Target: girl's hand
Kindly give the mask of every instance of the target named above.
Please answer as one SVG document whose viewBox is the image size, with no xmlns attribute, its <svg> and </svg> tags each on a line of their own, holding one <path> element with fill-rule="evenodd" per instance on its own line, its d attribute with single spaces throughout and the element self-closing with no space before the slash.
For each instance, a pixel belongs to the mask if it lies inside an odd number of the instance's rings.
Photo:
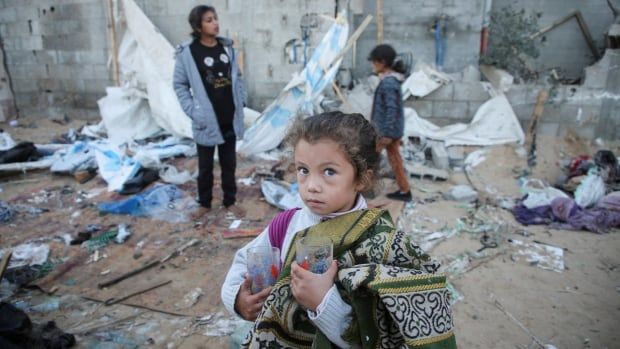
<svg viewBox="0 0 620 349">
<path fill-rule="evenodd" d="M 292 263 L 291 268 L 291 288 L 293 295 L 297 302 L 307 309 L 315 312 L 325 295 L 333 285 L 338 269 L 336 261 L 332 261 L 330 268 L 324 274 L 315 274 L 302 268 L 295 262 Z"/>
<path fill-rule="evenodd" d="M 244 319 L 250 321 L 255 321 L 261 310 L 264 302 L 271 291 L 272 287 L 268 287 L 253 295 L 251 292 L 251 280 L 247 274 L 246 277 L 240 288 L 235 301 L 234 310 Z"/>
</svg>

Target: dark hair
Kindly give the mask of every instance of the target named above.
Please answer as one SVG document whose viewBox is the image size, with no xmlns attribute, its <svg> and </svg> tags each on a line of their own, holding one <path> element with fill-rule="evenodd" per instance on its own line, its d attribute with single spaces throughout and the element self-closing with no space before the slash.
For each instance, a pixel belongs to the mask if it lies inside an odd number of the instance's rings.
<svg viewBox="0 0 620 349">
<path fill-rule="evenodd" d="M 363 185 L 364 190 L 370 189 L 373 184 L 373 174 L 377 174 L 379 162 L 379 154 L 376 149 L 376 142 L 377 134 L 373 125 L 360 114 L 346 114 L 336 111 L 319 114 L 305 119 L 298 118 L 288 132 L 285 143 L 294 148 L 302 138 L 310 144 L 326 138 L 338 143 L 355 169 L 356 180 Z M 372 170 L 372 174 L 368 174 L 368 170 Z"/>
<path fill-rule="evenodd" d="M 202 27 L 202 18 L 205 13 L 210 12 L 216 13 L 216 9 L 212 6 L 204 5 L 198 5 L 193 8 L 190 13 L 188 17 L 188 21 L 192 29 L 192 31 L 190 34 L 193 38 L 198 39 L 202 36 L 200 31 Z"/>
<path fill-rule="evenodd" d="M 387 44 L 377 45 L 370 53 L 367 60 L 378 62 L 381 62 L 395 71 L 402 74 L 406 73 L 406 68 L 404 63 L 401 59 L 397 59 L 397 54 L 394 48 Z"/>
</svg>

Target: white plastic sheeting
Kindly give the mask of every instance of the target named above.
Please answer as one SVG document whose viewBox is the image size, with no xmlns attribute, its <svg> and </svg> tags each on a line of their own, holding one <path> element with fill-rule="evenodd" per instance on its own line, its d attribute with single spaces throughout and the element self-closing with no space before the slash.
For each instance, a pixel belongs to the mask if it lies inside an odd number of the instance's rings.
<svg viewBox="0 0 620 349">
<path fill-rule="evenodd" d="M 424 97 L 440 87 L 448 83 L 453 80 L 448 75 L 433 69 L 428 65 L 420 61 L 416 65 L 413 72 L 403 83 L 401 88 L 402 90 L 403 101 L 411 96 L 420 97 Z"/>
<path fill-rule="evenodd" d="M 191 121 L 182 110 L 172 86 L 175 52 L 174 48 L 146 16 L 133 0 L 122 0 L 128 30 L 126 34 L 130 36 L 123 39 L 122 50 L 119 61 L 124 78 L 138 79 L 129 85 L 135 87 L 145 87 L 151 116 L 158 126 L 176 136 L 192 138 Z"/>
<path fill-rule="evenodd" d="M 333 66 L 329 67 L 346 45 L 349 30 L 346 12 L 342 12 L 338 17 L 316 48 L 311 58 L 301 73 L 295 75 L 273 103 L 265 109 L 258 121 L 246 131 L 243 142 L 236 148 L 240 153 L 249 154 L 263 152 L 277 147 L 284 138 L 286 130 L 300 110 L 305 114 L 312 114 L 314 102 L 325 88 L 332 82 L 339 68 L 342 58 L 338 59 Z"/>
<path fill-rule="evenodd" d="M 99 100 L 98 103 L 103 123 L 106 129 L 109 141 L 115 144 L 120 144 L 136 140 L 144 139 L 152 136 L 158 133 L 161 129 L 153 120 L 150 115 L 148 101 L 140 91 L 134 88 L 118 87 L 106 87 L 107 95 Z"/>
<path fill-rule="evenodd" d="M 486 102 L 478 109 L 470 124 L 459 123 L 440 127 L 418 116 L 414 109 L 405 108 L 405 136 L 420 136 L 432 139 L 445 141 L 446 147 L 454 145 L 472 145 L 481 146 L 524 142 L 524 134 L 520 124 L 506 97 L 502 95 L 497 95 Z"/>
<path fill-rule="evenodd" d="M 117 147 L 107 142 L 102 141 L 90 143 L 91 147 L 97 151 L 95 153 L 100 175 L 108 184 L 108 191 L 120 191 L 128 180 L 134 177 L 141 167 L 139 162 L 126 155 Z"/>
</svg>

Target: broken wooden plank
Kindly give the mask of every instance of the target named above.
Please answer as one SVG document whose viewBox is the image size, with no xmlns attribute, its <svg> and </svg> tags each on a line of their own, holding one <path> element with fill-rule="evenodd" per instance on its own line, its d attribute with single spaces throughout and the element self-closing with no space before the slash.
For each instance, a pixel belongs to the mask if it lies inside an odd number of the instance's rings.
<svg viewBox="0 0 620 349">
<path fill-rule="evenodd" d="M 12 251 L 10 250 L 5 253 L 0 262 L 0 279 L 1 281 L 7 268 L 9 264 L 11 256 L 12 256 Z"/>
<path fill-rule="evenodd" d="M 345 55 L 361 35 L 366 28 L 370 23 L 373 17 L 369 14 L 351 36 L 342 50 L 332 61 L 324 70 L 328 70 Z"/>
<path fill-rule="evenodd" d="M 265 229 L 263 228 L 255 228 L 251 229 L 226 229 L 221 232 L 222 238 L 226 239 L 249 238 L 258 236 Z"/>
</svg>

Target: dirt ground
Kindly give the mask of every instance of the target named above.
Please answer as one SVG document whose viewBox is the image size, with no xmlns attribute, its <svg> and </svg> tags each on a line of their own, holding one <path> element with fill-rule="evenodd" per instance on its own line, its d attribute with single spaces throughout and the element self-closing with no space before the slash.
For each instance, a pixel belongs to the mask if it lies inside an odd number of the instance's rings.
<svg viewBox="0 0 620 349">
<path fill-rule="evenodd" d="M 49 243 L 53 267 L 50 273 L 27 288 L 16 290 L 9 300 L 26 308 L 34 322 L 54 320 L 61 329 L 77 334 L 78 348 L 227 348 L 230 336 L 207 336 L 219 330 L 229 330 L 236 325 L 221 305 L 219 289 L 235 251 L 250 240 L 222 238 L 233 220 L 224 210 L 216 210 L 200 221 L 174 224 L 159 220 L 117 215 L 99 215 L 96 204 L 121 197 L 107 192 L 105 183 L 99 176 L 82 185 L 71 177 L 55 176 L 46 171 L 0 175 L 0 200 L 47 209 L 43 214 L 20 213 L 8 224 L 0 225 L 0 247 L 9 247 L 33 240 Z M 521 197 L 519 175 L 527 167 L 525 159 L 516 154 L 514 145 L 488 148 L 486 160 L 474 169 L 470 179 L 481 195 L 481 207 L 445 200 L 441 195 L 454 185 L 470 183 L 463 172 L 453 172 L 449 181 L 437 182 L 426 179 L 411 179 L 415 200 L 402 209 L 398 226 L 422 238 L 431 232 L 441 232 L 440 238 L 428 244 L 429 251 L 446 268 L 451 283 L 461 297 L 453 306 L 456 338 L 460 348 L 540 348 L 533 338 L 557 348 L 616 348 L 620 337 L 616 329 L 620 314 L 620 235 L 617 230 L 603 235 L 582 231 L 552 230 L 545 226 L 523 227 L 514 220 L 511 213 L 494 205 L 499 197 Z M 539 137 L 537 165 L 530 176 L 553 184 L 561 173 L 559 161 L 580 154 L 593 154 L 596 148 L 577 138 L 560 139 Z M 99 224 L 108 229 L 126 223 L 133 235 L 123 244 L 112 243 L 96 254 L 77 245 L 69 246 L 63 241 L 62 235 L 74 236 L 89 224 Z M 240 228 L 246 231 L 260 231 L 278 211 L 263 200 L 258 183 L 247 187 L 239 183 L 239 202 L 249 213 Z M 552 271 L 516 258 L 516 248 L 509 240 L 542 243 L 563 248 L 565 271 Z M 19 120 L 23 126 L 36 124 L 37 128 L 1 126 L 15 139 L 47 143 L 70 128 L 78 128 L 85 123 L 78 120 L 62 125 L 47 120 Z M 161 258 L 192 239 L 198 239 L 199 243 L 166 262 L 108 288 L 98 289 L 97 284 Z M 463 222 L 476 215 L 484 223 L 496 228 L 492 233 L 499 247 L 478 252 L 482 232 L 463 229 Z M 170 280 L 169 284 L 115 305 L 107 306 L 99 302 Z M 269 169 L 275 162 L 240 159 L 238 177 L 246 177 L 258 168 Z M 195 168 L 195 159 L 175 159 L 174 164 L 181 168 Z M 181 188 L 191 195 L 195 192 L 195 183 L 187 183 Z M 11 286 L 5 280 L 0 286 L 0 294 L 10 293 Z M 389 179 L 381 190 L 387 192 L 395 186 Z M 620 147 L 606 147 L 619 155 Z M 400 210 L 402 206 L 391 204 L 391 210 Z M 219 194 L 216 175 L 216 199 Z M 379 194 L 378 202 L 386 202 Z"/>
</svg>

